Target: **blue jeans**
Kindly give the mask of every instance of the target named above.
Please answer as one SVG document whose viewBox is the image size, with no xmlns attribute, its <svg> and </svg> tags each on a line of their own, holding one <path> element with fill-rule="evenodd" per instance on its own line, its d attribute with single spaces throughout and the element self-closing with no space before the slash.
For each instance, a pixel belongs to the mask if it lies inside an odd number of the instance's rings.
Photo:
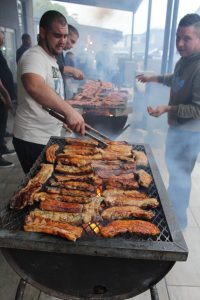
<svg viewBox="0 0 200 300">
<path fill-rule="evenodd" d="M 200 151 L 200 132 L 183 131 L 178 128 L 174 127 L 169 127 L 166 140 L 166 148 L 165 153 L 167 168 L 168 168 L 169 178 L 168 194 L 173 206 L 180 226 L 183 230 L 187 224 L 187 218 L 186 211 L 188 207 L 191 189 L 191 174 L 195 165 L 198 155 Z"/>
</svg>

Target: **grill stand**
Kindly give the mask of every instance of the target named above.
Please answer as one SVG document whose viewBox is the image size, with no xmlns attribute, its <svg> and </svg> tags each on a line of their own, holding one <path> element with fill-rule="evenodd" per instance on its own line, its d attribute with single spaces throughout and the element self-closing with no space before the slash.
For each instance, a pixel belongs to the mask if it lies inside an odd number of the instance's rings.
<svg viewBox="0 0 200 300">
<path fill-rule="evenodd" d="M 17 292 L 15 298 L 15 300 L 23 300 L 24 291 L 27 283 L 24 279 L 21 278 L 19 283 L 18 285 Z M 154 285 L 150 287 L 151 300 L 159 300 L 159 297 L 156 285 Z"/>
<path fill-rule="evenodd" d="M 17 288 L 16 297 L 15 295 L 15 300 L 23 300 L 23 297 L 26 285 L 27 282 L 23 279 L 21 278 Z"/>
<path fill-rule="evenodd" d="M 63 254 L 35 251 L 27 251 L 15 249 L 0 249 L 7 261 L 15 271 L 21 278 L 17 291 L 15 300 L 22 300 L 26 283 L 30 284 L 39 290 L 49 295 L 54 296 L 60 299 L 83 300 L 98 300 L 102 299 L 109 300 L 124 300 L 138 295 L 149 289 L 151 293 L 151 300 L 159 300 L 155 285 L 166 275 L 173 266 L 175 262 L 163 261 L 158 261 L 101 257 Z"/>
</svg>

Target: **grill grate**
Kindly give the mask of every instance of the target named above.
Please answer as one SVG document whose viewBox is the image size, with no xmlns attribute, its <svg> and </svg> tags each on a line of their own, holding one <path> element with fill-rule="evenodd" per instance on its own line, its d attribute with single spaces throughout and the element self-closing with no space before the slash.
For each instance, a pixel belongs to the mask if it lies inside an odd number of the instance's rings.
<svg viewBox="0 0 200 300">
<path fill-rule="evenodd" d="M 152 176 L 153 180 L 149 188 L 144 192 L 147 192 L 150 197 L 155 197 L 160 202 L 160 206 L 152 211 L 155 211 L 155 216 L 152 222 L 159 227 L 160 231 L 160 235 L 156 238 L 135 236 L 127 233 L 122 235 L 123 239 L 134 241 L 142 241 L 146 240 L 155 242 L 156 241 L 168 242 L 172 242 L 172 238 L 167 223 L 162 205 L 156 185 L 152 171 L 150 165 L 148 167 L 142 168 Z M 0 211 L 0 224 L 1 228 L 13 231 L 18 231 L 23 230 L 23 226 L 26 215 L 32 210 L 38 207 L 38 202 L 32 206 L 24 208 L 23 210 L 18 211 L 12 210 L 8 207 L 6 207 Z M 79 239 L 85 241 L 93 239 L 105 239 L 101 237 L 95 232 L 99 230 L 99 226 L 107 224 L 101 222 L 101 224 L 95 223 L 83 227 L 84 231 L 83 237 Z M 33 175 L 35 175 L 39 168 L 40 163 L 45 161 L 45 155 L 46 147 L 35 164 L 26 177 L 20 185 L 18 189 L 19 190 L 24 186 Z M 58 152 L 62 151 L 65 144 L 65 139 L 61 138 L 52 137 L 47 145 L 47 147 L 57 142 L 60 146 Z M 133 145 L 133 150 L 143 151 L 147 156 L 149 161 L 151 160 L 151 156 L 146 150 L 144 145 Z M 112 239 L 117 239 L 120 237 L 115 237 Z"/>
</svg>

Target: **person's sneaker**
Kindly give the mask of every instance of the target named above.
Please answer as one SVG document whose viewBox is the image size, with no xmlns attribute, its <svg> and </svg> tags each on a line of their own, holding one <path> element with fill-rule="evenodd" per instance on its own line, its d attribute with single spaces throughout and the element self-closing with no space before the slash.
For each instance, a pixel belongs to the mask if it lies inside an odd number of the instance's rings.
<svg viewBox="0 0 200 300">
<path fill-rule="evenodd" d="M 6 146 L 1 150 L 0 151 L 0 152 L 3 158 L 5 155 L 12 155 L 16 154 L 16 153 L 14 149 L 13 150 L 9 150 Z"/>
<path fill-rule="evenodd" d="M 0 168 L 7 168 L 15 166 L 14 165 L 14 163 L 7 161 L 2 157 L 0 157 Z"/>
</svg>

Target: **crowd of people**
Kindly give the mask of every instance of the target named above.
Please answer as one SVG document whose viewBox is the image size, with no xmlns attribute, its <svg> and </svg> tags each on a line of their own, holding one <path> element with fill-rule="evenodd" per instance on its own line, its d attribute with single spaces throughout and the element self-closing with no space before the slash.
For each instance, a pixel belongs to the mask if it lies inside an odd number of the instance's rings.
<svg viewBox="0 0 200 300">
<path fill-rule="evenodd" d="M 27 174 L 52 135 L 59 137 L 63 124 L 50 116 L 42 107 L 47 107 L 56 111 L 64 116 L 67 126 L 74 132 L 84 135 L 85 131 L 85 123 L 83 117 L 65 101 L 67 86 L 67 79 L 71 77 L 77 80 L 83 80 L 85 75 L 82 70 L 76 68 L 73 53 L 70 51 L 79 39 L 79 33 L 76 28 L 68 24 L 66 19 L 60 12 L 51 10 L 44 13 L 40 20 L 38 40 L 38 45 L 31 47 L 31 39 L 29 34 L 22 34 L 22 45 L 16 52 L 17 70 L 17 98 L 13 86 L 13 78 L 11 72 L 0 50 L 0 96 L 0 126 L 0 167 L 10 167 L 14 165 L 4 159 L 4 155 L 16 152 L 24 172 Z M 176 36 L 176 47 L 181 57 L 175 67 L 173 74 L 169 74 L 154 76 L 140 75 L 136 77 L 142 83 L 155 82 L 161 83 L 170 87 L 170 95 L 169 104 L 160 105 L 155 108 L 148 106 L 147 110 L 150 116 L 158 117 L 167 112 L 169 126 L 166 141 L 166 162 L 169 174 L 169 181 L 168 194 L 173 204 L 180 223 L 183 229 L 187 224 L 186 210 L 188 206 L 191 187 L 191 174 L 200 151 L 200 89 L 199 85 L 200 79 L 200 16 L 196 14 L 188 14 L 181 19 L 178 25 Z M 12 109 L 12 100 L 17 99 L 18 104 L 16 111 L 13 132 L 13 140 L 14 150 L 10 150 L 6 147 L 5 140 L 6 123 L 8 109 Z M 102 62 L 100 53 L 98 57 L 98 68 L 103 72 Z M 3 33 L 0 33 L 0 46 L 3 42 Z"/>
</svg>

